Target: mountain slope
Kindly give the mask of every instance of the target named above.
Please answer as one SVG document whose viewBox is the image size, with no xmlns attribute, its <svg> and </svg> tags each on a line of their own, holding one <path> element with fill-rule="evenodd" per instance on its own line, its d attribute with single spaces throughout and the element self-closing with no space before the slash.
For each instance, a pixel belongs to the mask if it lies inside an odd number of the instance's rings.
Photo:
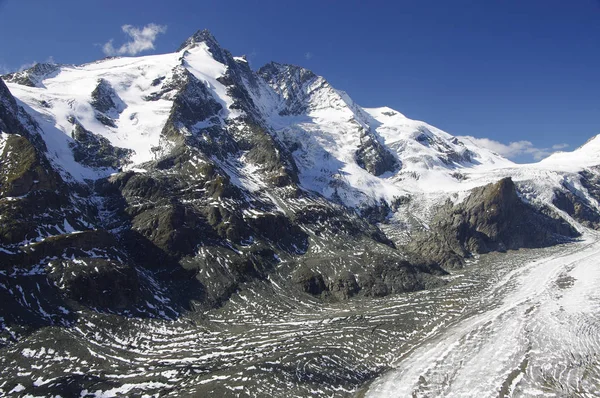
<svg viewBox="0 0 600 398">
<path fill-rule="evenodd" d="M 404 245 L 408 236 L 428 228 L 439 206 L 449 199 L 457 205 L 474 189 L 511 176 L 528 207 L 556 209 L 554 195 L 569 185 L 558 180 L 576 181 L 580 175 L 548 161 L 533 165 L 518 166 L 498 155 L 389 108 L 362 109 L 347 94 L 332 87 L 324 78 L 298 66 L 270 63 L 253 72 L 244 57 L 234 57 L 207 31 L 199 31 L 184 42 L 176 53 L 132 58 L 110 58 L 80 66 L 41 65 L 3 77 L 16 100 L 35 125 L 36 137 L 47 149 L 42 151 L 64 182 L 84 191 L 85 205 L 101 209 L 86 226 L 74 226 L 74 231 L 109 227 L 130 247 L 136 240 L 131 234 L 142 237 L 166 260 L 195 273 L 204 290 L 202 302 L 219 303 L 249 278 L 268 276 L 272 270 L 260 268 L 285 254 L 296 258 L 287 260 L 296 263 L 323 243 L 334 257 L 340 234 L 378 241 L 383 251 L 405 261 Z M 327 279 L 349 270 L 354 259 L 340 268 L 331 265 L 305 274 Z M 231 268 L 228 260 L 221 264 L 222 250 L 233 250 L 241 265 Z M 580 194 L 592 214 L 597 208 L 593 198 Z M 135 263 L 146 264 L 152 260 L 134 250 Z M 198 248 L 207 245 L 217 251 L 206 258 Z M 41 232 L 34 239 L 41 240 L 57 232 Z M 387 237 L 374 225 L 383 221 Z M 440 259 L 425 260 L 426 264 L 443 263 Z M 361 214 L 369 224 L 356 218 Z M 389 238 L 402 248 L 399 252 Z M 249 265 L 259 261 L 259 269 Z"/>
<path fill-rule="evenodd" d="M 346 299 L 354 295 L 375 296 L 436 286 L 443 282 L 430 273 L 441 273 L 435 264 L 414 264 L 386 238 L 379 228 L 360 218 L 355 212 L 302 186 L 296 159 L 270 123 L 278 103 L 278 94 L 240 58 L 234 58 L 205 30 L 192 36 L 177 53 L 139 58 L 113 58 L 81 66 L 42 66 L 5 77 L 8 87 L 2 83 L 2 138 L 0 152 L 3 179 L 0 199 L 1 217 L 6 220 L 0 238 L 3 294 L 7 295 L 3 326 L 3 344 L 38 327 L 75 321 L 74 313 L 84 308 L 131 316 L 172 318 L 190 310 L 206 309 L 221 305 L 233 294 L 248 285 L 270 286 L 271 282 L 289 287 L 294 294 L 318 296 L 327 300 Z M 24 301 L 14 295 L 21 290 L 29 292 Z M 44 290 L 32 290 L 35 285 L 45 286 Z M 32 313 L 27 319 L 18 314 Z"/>
</svg>

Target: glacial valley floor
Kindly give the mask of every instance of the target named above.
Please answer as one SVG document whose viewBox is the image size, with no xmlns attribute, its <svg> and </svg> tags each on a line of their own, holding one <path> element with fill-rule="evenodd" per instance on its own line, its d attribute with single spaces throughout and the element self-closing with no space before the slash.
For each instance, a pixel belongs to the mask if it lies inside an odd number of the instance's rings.
<svg viewBox="0 0 600 398">
<path fill-rule="evenodd" d="M 45 327 L 25 338 L 0 350 L 0 395 L 67 396 L 242 396 L 303 397 L 307 396 L 474 397 L 534 396 L 545 397 L 588 397 L 600 396 L 600 237 L 588 231 L 580 241 L 543 249 L 532 249 L 485 255 L 472 261 L 467 267 L 448 276 L 446 286 L 432 290 L 375 299 L 359 298 L 337 303 L 324 303 L 314 298 L 291 296 L 275 282 L 242 290 L 223 307 L 194 317 L 183 316 L 175 320 L 129 318 L 103 313 L 81 311 L 74 327 Z"/>
</svg>

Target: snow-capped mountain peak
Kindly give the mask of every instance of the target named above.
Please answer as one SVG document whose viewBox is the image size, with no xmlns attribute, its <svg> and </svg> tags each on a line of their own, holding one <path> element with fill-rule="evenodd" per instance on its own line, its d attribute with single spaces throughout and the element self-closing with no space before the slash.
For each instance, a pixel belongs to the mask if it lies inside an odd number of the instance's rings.
<svg viewBox="0 0 600 398">
<path fill-rule="evenodd" d="M 205 43 L 211 50 L 220 49 L 221 51 L 221 47 L 215 38 L 209 30 L 205 29 L 203 30 L 199 30 L 183 42 L 177 50 L 179 52 L 186 49 L 194 46 L 200 43 Z"/>
<path fill-rule="evenodd" d="M 554 169 L 562 169 L 575 170 L 587 167 L 595 166 L 600 164 L 600 135 L 596 135 L 588 140 L 588 141 L 578 148 L 571 152 L 556 152 L 539 162 L 539 166 Z"/>
<path fill-rule="evenodd" d="M 362 108 L 345 92 L 335 88 L 324 78 L 303 67 L 272 62 L 253 72 L 244 57 L 235 57 L 221 47 L 209 30 L 200 30 L 186 40 L 176 52 L 162 55 L 111 58 L 79 66 L 40 64 L 26 71 L 3 76 L 11 91 L 36 119 L 53 160 L 59 168 L 77 179 L 93 179 L 108 175 L 119 167 L 130 167 L 162 157 L 178 142 L 205 137 L 193 144 L 213 148 L 205 156 L 230 156 L 242 160 L 247 140 L 260 129 L 284 157 L 292 154 L 285 162 L 289 170 L 296 169 L 302 187 L 350 206 L 393 200 L 407 192 L 437 190 L 461 190 L 469 174 L 478 170 L 514 167 L 512 162 L 466 139 L 460 139 L 424 122 L 413 120 L 390 107 Z M 83 147 L 101 149 L 110 154 L 108 160 L 86 157 L 79 153 Z M 539 165 L 553 165 L 567 155 L 556 154 Z M 253 179 L 267 178 L 258 173 Z"/>
</svg>

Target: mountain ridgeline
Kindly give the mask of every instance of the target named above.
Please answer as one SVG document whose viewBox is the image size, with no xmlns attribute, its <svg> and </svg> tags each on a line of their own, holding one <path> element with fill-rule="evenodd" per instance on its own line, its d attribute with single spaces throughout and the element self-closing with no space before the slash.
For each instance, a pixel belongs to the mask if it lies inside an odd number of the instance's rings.
<svg viewBox="0 0 600 398">
<path fill-rule="evenodd" d="M 551 245 L 578 237 L 582 227 L 599 227 L 600 174 L 592 159 L 575 169 L 570 161 L 519 166 L 490 151 L 387 108 L 364 109 L 317 74 L 298 66 L 270 63 L 254 72 L 245 57 L 234 57 L 207 31 L 198 31 L 174 53 L 133 58 L 110 58 L 79 66 L 39 64 L 28 70 L 2 76 L 0 83 L 0 300 L 0 347 L 12 344 L 41 327 L 74 325 L 81 310 L 127 317 L 174 319 L 219 307 L 244 289 L 283 289 L 291 297 L 325 302 L 382 296 L 444 285 L 443 275 L 475 254 Z"/>
</svg>

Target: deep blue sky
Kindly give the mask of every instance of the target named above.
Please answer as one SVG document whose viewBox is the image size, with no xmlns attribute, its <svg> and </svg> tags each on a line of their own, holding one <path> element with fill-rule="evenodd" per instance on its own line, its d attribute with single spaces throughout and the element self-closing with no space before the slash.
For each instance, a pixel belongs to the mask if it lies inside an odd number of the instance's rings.
<svg viewBox="0 0 600 398">
<path fill-rule="evenodd" d="M 50 58 L 59 63 L 83 63 L 103 57 L 102 45 L 112 38 L 116 48 L 127 40 L 120 27 L 125 24 L 139 26 L 154 23 L 168 26 L 167 32 L 158 36 L 154 49 L 144 54 L 171 52 L 196 30 L 208 27 L 222 45 L 236 55 L 247 54 L 254 69 L 271 60 L 304 66 L 327 78 L 335 87 L 346 91 L 362 106 L 371 107 L 387 105 L 413 118 L 427 121 L 453 134 L 485 137 L 505 143 L 522 140 L 531 141 L 536 149 L 566 143 L 573 149 L 600 131 L 600 0 L 425 0 L 380 2 L 374 1 L 190 1 L 0 0 L 0 70 L 13 70 L 34 61 L 42 62 Z M 531 153 L 515 157 L 519 161 L 531 160 Z"/>
</svg>

